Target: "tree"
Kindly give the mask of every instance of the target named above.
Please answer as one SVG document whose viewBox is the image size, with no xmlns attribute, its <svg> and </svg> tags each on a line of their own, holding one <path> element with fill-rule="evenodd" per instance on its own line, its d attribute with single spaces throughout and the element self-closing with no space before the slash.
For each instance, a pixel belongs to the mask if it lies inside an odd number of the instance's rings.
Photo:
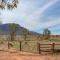
<svg viewBox="0 0 60 60">
<path fill-rule="evenodd" d="M 18 0 L 0 0 L 0 7 L 1 9 L 5 9 L 7 7 L 9 9 L 17 8 L 17 6 Z"/>
<path fill-rule="evenodd" d="M 50 37 L 51 31 L 47 28 L 45 28 L 43 32 L 43 35 L 44 39 L 49 39 Z"/>
<path fill-rule="evenodd" d="M 28 29 L 25 28 L 23 31 L 23 33 L 25 41 L 26 41 L 27 36 L 29 33 Z"/>
<path fill-rule="evenodd" d="M 16 34 L 17 28 L 18 28 L 16 24 L 12 23 L 14 24 L 9 24 L 9 29 L 10 33 L 11 41 L 14 41 L 14 38 Z"/>
</svg>

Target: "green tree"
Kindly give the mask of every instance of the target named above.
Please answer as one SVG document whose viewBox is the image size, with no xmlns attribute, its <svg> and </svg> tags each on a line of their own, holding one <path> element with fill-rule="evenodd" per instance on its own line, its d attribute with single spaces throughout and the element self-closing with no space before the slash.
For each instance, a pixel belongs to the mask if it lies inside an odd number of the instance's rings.
<svg viewBox="0 0 60 60">
<path fill-rule="evenodd" d="M 17 29 L 18 29 L 17 25 L 13 23 L 14 24 L 9 24 L 9 29 L 10 35 L 11 39 L 10 37 L 11 41 L 14 41 L 14 38 L 16 34 Z"/>
<path fill-rule="evenodd" d="M 45 28 L 43 32 L 43 35 L 44 39 L 49 39 L 51 34 L 51 31 L 47 28 Z"/>
<path fill-rule="evenodd" d="M 18 8 L 17 7 L 18 0 L 0 0 L 0 7 L 1 9 L 5 9 L 6 6 L 8 9 Z"/>
<path fill-rule="evenodd" d="M 24 38 L 25 42 L 28 34 L 29 35 L 30 34 L 28 30 L 28 29 L 25 28 L 23 31 Z"/>
</svg>

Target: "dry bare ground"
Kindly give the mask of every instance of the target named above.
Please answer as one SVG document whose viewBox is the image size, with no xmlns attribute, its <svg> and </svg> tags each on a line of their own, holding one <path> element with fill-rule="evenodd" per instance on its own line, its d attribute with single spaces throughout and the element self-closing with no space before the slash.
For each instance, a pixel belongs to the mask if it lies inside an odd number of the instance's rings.
<svg viewBox="0 0 60 60">
<path fill-rule="evenodd" d="M 14 50 L 10 50 L 6 51 L 0 51 L 0 60 L 60 60 L 60 55 L 42 55 L 30 53 L 24 52 L 17 52 Z"/>
</svg>

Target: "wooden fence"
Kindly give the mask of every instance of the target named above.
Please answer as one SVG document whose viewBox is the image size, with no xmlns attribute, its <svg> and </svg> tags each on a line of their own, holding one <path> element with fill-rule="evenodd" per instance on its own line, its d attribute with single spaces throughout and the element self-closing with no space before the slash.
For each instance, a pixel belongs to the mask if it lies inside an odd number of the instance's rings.
<svg viewBox="0 0 60 60">
<path fill-rule="evenodd" d="M 57 47 L 54 47 L 59 45 L 60 47 L 60 44 L 54 44 L 56 43 L 48 44 L 42 44 L 38 43 L 38 50 L 40 55 L 42 51 L 43 52 L 50 52 L 55 53 L 56 52 L 60 52 L 60 48 L 55 48 Z M 43 47 L 42 48 L 42 46 L 43 46 Z M 44 48 L 44 46 L 45 46 L 45 47 Z"/>
<path fill-rule="evenodd" d="M 53 43 L 51 44 L 43 44 L 37 43 L 37 49 L 39 54 L 41 54 L 41 52 L 50 52 L 55 53 L 56 52 L 60 52 L 60 48 L 56 48 L 56 46 L 60 46 L 60 44 Z M 22 42 L 20 40 L 19 45 L 19 50 L 22 51 Z M 12 45 L 9 41 L 8 44 L 8 48 L 9 50 L 11 45 L 12 47 Z M 36 47 L 35 45 L 34 47 Z M 24 48 L 26 48 L 25 46 Z M 27 48 L 28 50 L 28 47 Z"/>
</svg>

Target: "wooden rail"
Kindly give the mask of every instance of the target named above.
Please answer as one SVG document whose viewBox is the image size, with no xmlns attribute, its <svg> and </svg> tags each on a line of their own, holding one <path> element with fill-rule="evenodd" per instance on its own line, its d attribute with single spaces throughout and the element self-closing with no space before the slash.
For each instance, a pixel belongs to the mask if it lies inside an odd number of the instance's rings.
<svg viewBox="0 0 60 60">
<path fill-rule="evenodd" d="M 57 49 L 54 47 L 59 45 L 60 45 L 60 44 L 54 44 L 56 43 L 48 44 L 42 44 L 38 43 L 38 46 L 39 54 L 42 52 L 52 52 L 52 53 L 56 52 L 60 52 L 60 49 L 59 48 Z M 47 46 L 48 46 L 48 47 L 47 48 Z"/>
</svg>

